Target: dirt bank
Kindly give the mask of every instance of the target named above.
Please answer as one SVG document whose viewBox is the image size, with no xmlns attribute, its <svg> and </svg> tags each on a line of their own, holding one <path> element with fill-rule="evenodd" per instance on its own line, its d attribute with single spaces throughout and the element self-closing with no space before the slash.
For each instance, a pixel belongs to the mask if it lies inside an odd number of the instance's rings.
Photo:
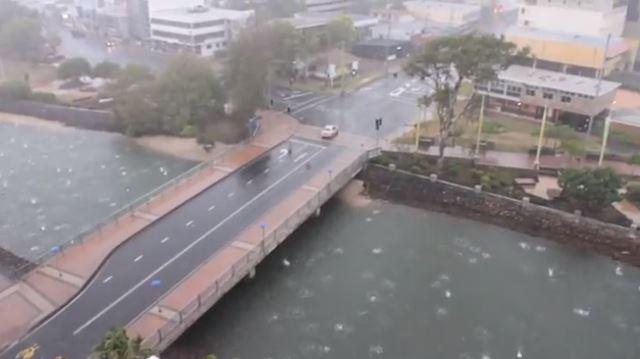
<svg viewBox="0 0 640 359">
<path fill-rule="evenodd" d="M 145 148 L 162 153 L 184 159 L 195 161 L 206 161 L 218 156 L 227 150 L 232 146 L 218 143 L 208 152 L 204 150 L 203 146 L 197 143 L 195 138 L 186 138 L 161 135 L 155 136 L 143 136 L 135 139 L 136 143 Z"/>
<path fill-rule="evenodd" d="M 63 124 L 58 122 L 41 119 L 33 117 L 14 114 L 0 112 L 0 122 L 5 123 L 13 124 L 15 126 L 30 126 L 44 128 L 52 130 L 64 130 L 73 131 L 75 128 L 67 127 Z"/>
</svg>

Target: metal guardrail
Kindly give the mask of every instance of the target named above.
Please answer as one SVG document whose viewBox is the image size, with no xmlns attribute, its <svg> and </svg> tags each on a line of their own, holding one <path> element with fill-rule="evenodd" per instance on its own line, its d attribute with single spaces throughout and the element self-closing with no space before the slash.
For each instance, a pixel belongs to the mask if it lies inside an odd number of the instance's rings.
<svg viewBox="0 0 640 359">
<path fill-rule="evenodd" d="M 146 208 L 154 200 L 162 196 L 165 191 L 171 190 L 176 190 L 183 184 L 187 182 L 202 171 L 211 169 L 217 165 L 223 164 L 228 155 L 241 146 L 247 143 L 249 139 L 226 149 L 214 158 L 206 162 L 202 162 L 168 181 L 136 199 L 112 213 L 87 229 L 75 235 L 70 239 L 59 245 L 52 247 L 49 251 L 42 254 L 34 259 L 25 259 L 26 263 L 20 266 L 12 268 L 13 276 L 16 280 L 26 274 L 34 268 L 67 249 L 73 245 L 82 243 L 92 235 L 111 225 L 118 225 L 120 219 L 128 215 L 133 215 L 134 212 Z"/>
<path fill-rule="evenodd" d="M 194 322 L 205 312 L 210 308 L 228 291 L 243 278 L 295 230 L 339 190 L 345 185 L 360 171 L 371 156 L 380 151 L 373 150 L 362 154 L 350 165 L 333 176 L 331 180 L 310 199 L 302 205 L 280 225 L 264 236 L 258 245 L 248 252 L 228 269 L 208 287 L 194 297 L 185 307 L 180 310 L 161 328 L 156 331 L 151 337 L 145 338 L 145 345 L 158 350 L 163 350 L 175 340 Z"/>
</svg>

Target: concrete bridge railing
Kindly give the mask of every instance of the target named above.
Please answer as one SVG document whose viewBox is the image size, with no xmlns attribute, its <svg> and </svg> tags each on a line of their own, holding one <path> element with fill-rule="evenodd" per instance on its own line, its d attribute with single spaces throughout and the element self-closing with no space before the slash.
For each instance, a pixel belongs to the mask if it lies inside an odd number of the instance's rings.
<svg viewBox="0 0 640 359">
<path fill-rule="evenodd" d="M 363 169 L 369 158 L 380 151 L 373 150 L 364 153 L 348 166 L 334 176 L 331 181 L 318 191 L 315 196 L 302 205 L 278 227 L 265 234 L 260 244 L 249 251 L 229 268 L 207 288 L 198 294 L 181 310 L 174 315 L 172 319 L 150 337 L 144 339 L 144 345 L 159 351 L 164 350 L 174 341 L 202 315 L 212 307 L 220 298 L 240 281 L 254 271 L 256 266 L 295 230 L 313 214 L 338 191 L 343 187 Z"/>
</svg>

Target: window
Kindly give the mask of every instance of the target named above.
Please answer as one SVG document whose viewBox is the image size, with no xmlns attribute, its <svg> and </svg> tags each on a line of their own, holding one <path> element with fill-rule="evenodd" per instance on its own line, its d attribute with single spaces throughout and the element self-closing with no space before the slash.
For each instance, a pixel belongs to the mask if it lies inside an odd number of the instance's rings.
<svg viewBox="0 0 640 359">
<path fill-rule="evenodd" d="M 522 8 L 521 11 L 522 14 L 526 13 L 525 12 L 525 8 Z"/>
<path fill-rule="evenodd" d="M 536 96 L 536 91 L 532 89 L 526 89 L 526 95 L 529 96 Z"/>
<path fill-rule="evenodd" d="M 192 38 L 190 36 L 186 35 L 177 34 L 163 31 L 153 30 L 152 33 L 153 36 L 163 37 L 166 38 L 170 38 L 182 41 L 183 42 L 187 42 L 191 43 L 192 42 Z"/>
<path fill-rule="evenodd" d="M 552 93 L 548 92 L 543 92 L 543 98 L 546 99 L 553 99 L 553 97 L 554 97 Z"/>
<path fill-rule="evenodd" d="M 211 49 L 212 48 L 212 44 L 207 44 L 206 47 L 207 49 Z"/>
<path fill-rule="evenodd" d="M 225 33 L 224 31 L 219 31 L 215 32 L 212 32 L 200 35 L 193 36 L 196 43 L 203 42 L 204 40 L 217 38 L 224 37 Z"/>
<path fill-rule="evenodd" d="M 570 103 L 572 100 L 573 99 L 569 96 L 561 96 L 561 102 L 566 103 Z"/>
<path fill-rule="evenodd" d="M 191 24 L 187 23 L 183 23 L 181 22 L 168 20 L 158 19 L 153 19 L 153 17 L 150 21 L 152 25 L 153 24 L 183 28 L 191 28 Z"/>
<path fill-rule="evenodd" d="M 521 95 L 521 87 L 508 85 L 510 86 L 507 86 L 506 94 L 509 96 L 514 97 L 520 97 Z"/>
<path fill-rule="evenodd" d="M 196 22 L 193 26 L 193 28 L 214 27 L 212 26 L 224 25 L 225 21 L 226 20 L 222 19 L 220 20 L 214 20 L 197 23 Z"/>
</svg>

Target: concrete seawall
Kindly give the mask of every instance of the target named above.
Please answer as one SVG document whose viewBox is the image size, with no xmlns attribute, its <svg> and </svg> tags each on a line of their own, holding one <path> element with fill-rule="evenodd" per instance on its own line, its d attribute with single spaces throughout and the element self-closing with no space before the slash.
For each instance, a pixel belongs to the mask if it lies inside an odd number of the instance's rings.
<svg viewBox="0 0 640 359">
<path fill-rule="evenodd" d="M 361 176 L 371 197 L 388 200 L 416 207 L 448 213 L 498 225 L 531 235 L 542 237 L 569 245 L 576 248 L 609 256 L 613 258 L 640 267 L 640 241 L 636 230 L 581 217 L 576 215 L 510 198 L 476 190 L 476 189 L 399 170 L 394 170 L 378 165 L 369 165 Z"/>
</svg>

